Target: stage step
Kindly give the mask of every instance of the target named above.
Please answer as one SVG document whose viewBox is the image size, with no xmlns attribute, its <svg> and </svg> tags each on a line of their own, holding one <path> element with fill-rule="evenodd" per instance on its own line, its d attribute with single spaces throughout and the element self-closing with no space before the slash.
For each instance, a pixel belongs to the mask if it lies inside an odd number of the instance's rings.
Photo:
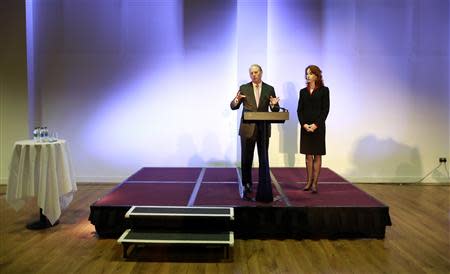
<svg viewBox="0 0 450 274">
<path fill-rule="evenodd" d="M 222 207 L 198 207 L 164 206 L 132 206 L 125 215 L 125 218 L 129 221 L 131 229 L 148 229 L 154 231 L 161 231 L 165 232 L 169 231 L 198 232 L 213 232 L 233 230 L 234 212 L 234 208 Z"/>
<path fill-rule="evenodd" d="M 169 216 L 178 216 L 183 217 L 187 216 L 194 217 L 218 217 L 225 218 L 234 219 L 234 213 L 233 208 L 221 207 L 193 207 L 171 206 L 132 206 L 125 216 L 126 218 L 135 217 Z"/>
<path fill-rule="evenodd" d="M 128 250 L 131 245 L 149 245 L 153 244 L 174 245 L 193 245 L 218 246 L 224 248 L 224 254 L 226 259 L 230 259 L 230 248 L 234 243 L 233 223 L 234 219 L 234 208 L 226 207 L 192 207 L 170 206 L 132 206 L 124 216 L 129 222 L 131 229 L 127 229 L 117 241 L 123 245 L 123 254 L 124 258 L 128 258 L 129 254 Z"/>
<path fill-rule="evenodd" d="M 123 245 L 123 254 L 124 258 L 128 258 L 128 249 L 131 245 L 136 244 L 150 245 L 151 244 L 170 244 L 193 245 L 216 245 L 223 246 L 225 258 L 229 259 L 230 253 L 230 247 L 233 247 L 234 243 L 234 233 L 230 231 L 217 233 L 192 233 L 162 232 L 152 232 L 127 229 L 117 241 Z"/>
</svg>

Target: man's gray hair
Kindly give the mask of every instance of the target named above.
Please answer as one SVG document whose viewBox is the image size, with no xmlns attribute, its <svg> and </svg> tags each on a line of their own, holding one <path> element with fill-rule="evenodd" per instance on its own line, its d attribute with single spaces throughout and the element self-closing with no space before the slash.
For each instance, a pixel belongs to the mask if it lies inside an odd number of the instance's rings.
<svg viewBox="0 0 450 274">
<path fill-rule="evenodd" d="M 250 71 L 252 67 L 256 67 L 262 72 L 263 71 L 260 65 L 256 64 L 252 64 L 249 68 Z"/>
</svg>

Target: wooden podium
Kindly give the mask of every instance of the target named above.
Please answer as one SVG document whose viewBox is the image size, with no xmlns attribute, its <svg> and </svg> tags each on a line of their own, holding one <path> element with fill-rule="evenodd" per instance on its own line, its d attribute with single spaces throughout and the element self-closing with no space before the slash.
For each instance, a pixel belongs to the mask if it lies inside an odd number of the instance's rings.
<svg viewBox="0 0 450 274">
<path fill-rule="evenodd" d="M 279 112 L 248 112 L 244 112 L 243 120 L 247 122 L 252 122 L 256 123 L 263 128 L 263 132 L 262 143 L 263 141 L 262 150 L 263 160 L 267 165 L 263 168 L 259 167 L 259 180 L 256 197 L 256 201 L 263 202 L 272 202 L 273 198 L 271 182 L 270 173 L 269 161 L 267 147 L 268 141 L 267 130 L 268 124 L 273 123 L 283 123 L 287 120 L 289 120 L 289 111 Z"/>
<path fill-rule="evenodd" d="M 260 122 L 279 123 L 283 123 L 287 120 L 289 120 L 289 113 L 288 111 L 282 112 L 251 112 L 247 111 L 245 112 L 244 113 L 244 120 L 248 122 Z"/>
</svg>

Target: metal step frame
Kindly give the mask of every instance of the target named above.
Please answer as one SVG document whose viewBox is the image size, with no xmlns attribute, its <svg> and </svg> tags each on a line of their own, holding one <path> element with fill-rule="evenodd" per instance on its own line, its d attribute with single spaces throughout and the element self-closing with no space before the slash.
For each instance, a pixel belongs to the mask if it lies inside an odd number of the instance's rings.
<svg viewBox="0 0 450 274">
<path fill-rule="evenodd" d="M 194 244 L 207 245 L 215 245 L 224 247 L 224 255 L 226 259 L 230 259 L 230 250 L 234 245 L 234 233 L 231 231 L 219 233 L 190 233 L 168 232 L 162 232 L 135 231 L 131 229 L 127 229 L 118 240 L 119 243 L 123 245 L 123 258 L 129 258 L 128 248 L 135 244 L 143 244 L 147 245 L 154 244 L 173 244 L 190 245 Z"/>
<path fill-rule="evenodd" d="M 118 238 L 118 243 L 123 244 L 123 257 L 128 259 L 131 252 L 128 252 L 130 247 L 138 245 L 197 245 L 218 246 L 223 247 L 225 259 L 230 259 L 232 247 L 234 246 L 234 231 L 222 231 L 230 228 L 224 227 L 218 231 L 174 231 L 167 228 L 162 231 L 163 228 L 155 229 L 134 228 L 128 229 Z M 178 218 L 188 219 L 198 221 L 198 218 L 206 221 L 211 217 L 211 221 L 219 219 L 234 221 L 234 208 L 230 207 L 197 207 L 175 206 L 132 206 L 125 215 L 125 218 L 146 222 L 145 219 L 159 218 L 163 218 L 167 217 L 168 222 L 174 221 Z"/>
</svg>

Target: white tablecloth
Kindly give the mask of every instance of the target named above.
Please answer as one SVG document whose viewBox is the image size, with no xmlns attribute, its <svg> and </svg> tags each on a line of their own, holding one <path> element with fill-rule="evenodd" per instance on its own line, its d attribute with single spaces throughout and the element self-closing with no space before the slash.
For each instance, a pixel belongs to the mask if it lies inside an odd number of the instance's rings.
<svg viewBox="0 0 450 274">
<path fill-rule="evenodd" d="M 59 140 L 55 142 L 36 142 L 32 140 L 26 140 L 15 142 L 10 168 L 7 190 L 6 200 L 15 210 L 19 210 L 25 203 L 25 198 L 34 196 L 37 197 L 37 203 L 52 225 L 59 219 L 62 210 L 67 207 L 72 200 L 73 194 L 77 189 L 65 140 Z"/>
</svg>

